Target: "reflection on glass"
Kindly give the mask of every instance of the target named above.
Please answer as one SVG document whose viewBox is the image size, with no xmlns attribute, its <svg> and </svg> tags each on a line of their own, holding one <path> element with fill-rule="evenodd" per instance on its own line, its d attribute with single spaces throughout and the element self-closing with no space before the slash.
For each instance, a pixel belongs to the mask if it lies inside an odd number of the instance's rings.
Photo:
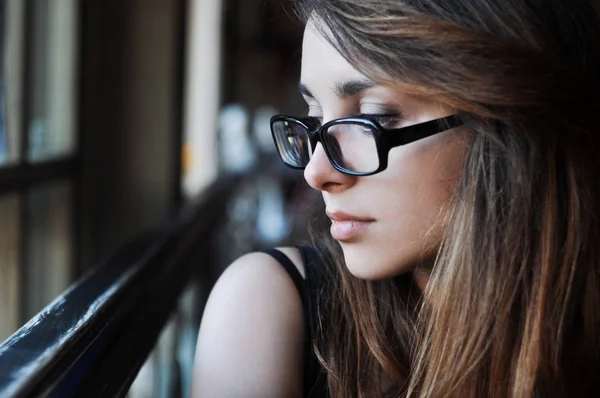
<svg viewBox="0 0 600 398">
<path fill-rule="evenodd" d="M 163 329 L 155 347 L 138 374 L 132 385 L 128 394 L 128 398 L 137 398 L 154 397 L 159 398 L 186 397 L 190 396 L 196 340 L 198 331 L 201 298 L 198 284 L 194 280 L 183 293 L 179 300 L 178 311 L 172 314 L 170 320 Z"/>
<path fill-rule="evenodd" d="M 0 4 L 0 59 L 0 165 L 14 163 L 19 160 L 22 125 L 22 80 L 24 41 L 23 31 L 24 27 L 24 10 L 25 2 L 21 0 L 2 0 Z"/>
<path fill-rule="evenodd" d="M 34 188 L 28 192 L 27 201 L 25 256 L 26 296 L 25 319 L 31 318 L 65 290 L 71 282 L 73 256 L 72 251 L 73 246 L 71 185 L 64 181 Z"/>
<path fill-rule="evenodd" d="M 0 247 L 0 342 L 3 341 L 18 329 L 20 319 L 19 315 L 20 303 L 19 253 L 20 231 L 19 217 L 20 211 L 20 199 L 18 195 L 8 195 L 0 198 Z"/>
<path fill-rule="evenodd" d="M 182 178 L 182 188 L 184 195 L 188 198 L 195 198 L 210 183 L 217 177 L 218 172 L 217 136 L 214 132 L 218 130 L 218 119 L 221 89 L 221 71 L 222 33 L 223 29 L 222 20 L 224 1 L 214 1 L 188 0 L 188 21 L 189 27 L 186 52 L 189 56 L 186 67 L 187 72 L 185 78 L 186 82 L 185 103 L 184 137 Z"/>
<path fill-rule="evenodd" d="M 32 4 L 33 22 L 32 26 L 31 75 L 30 110 L 28 126 L 29 141 L 28 156 L 30 161 L 37 161 L 69 155 L 75 148 L 75 97 L 76 71 L 75 67 L 76 55 L 76 0 L 34 0 Z"/>
<path fill-rule="evenodd" d="M 154 396 L 155 386 L 154 380 L 156 371 L 155 367 L 156 355 L 156 351 L 152 351 L 138 373 L 127 394 L 127 398 L 139 398 L 152 397 Z"/>
<path fill-rule="evenodd" d="M 4 91 L 0 88 L 0 164 L 8 163 L 9 161 L 8 138 L 7 134 L 6 117 L 6 108 L 5 95 Z M 0 78 L 4 79 L 3 78 L 4 73 L 0 72 Z M 0 51 L 2 51 L 1 47 Z"/>
<path fill-rule="evenodd" d="M 201 304 L 204 296 L 199 282 L 196 278 L 187 288 L 180 299 L 179 308 L 179 342 L 177 348 L 177 355 L 181 368 L 181 396 L 186 397 L 190 396 L 193 373 L 193 368 L 195 357 L 195 350 L 198 333 L 198 327 L 202 310 Z"/>
<path fill-rule="evenodd" d="M 177 325 L 177 314 L 174 314 L 163 330 L 154 349 L 139 372 L 128 393 L 128 398 L 142 398 L 151 397 L 162 398 L 179 397 L 183 396 L 181 392 L 180 369 L 176 358 L 177 348 Z"/>
</svg>

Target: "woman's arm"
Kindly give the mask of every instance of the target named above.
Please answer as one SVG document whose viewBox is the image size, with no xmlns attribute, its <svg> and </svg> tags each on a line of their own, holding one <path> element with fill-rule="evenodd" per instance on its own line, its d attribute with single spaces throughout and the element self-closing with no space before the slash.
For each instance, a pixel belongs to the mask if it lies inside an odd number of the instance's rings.
<svg viewBox="0 0 600 398">
<path fill-rule="evenodd" d="M 276 260 L 264 253 L 252 253 L 239 258 L 221 276 L 210 295 L 203 317 L 197 342 L 191 398 L 233 397 L 302 397 L 304 333 L 304 324 L 301 298 L 290 277 Z M 298 265 L 297 255 L 288 249 L 286 253 Z"/>
</svg>

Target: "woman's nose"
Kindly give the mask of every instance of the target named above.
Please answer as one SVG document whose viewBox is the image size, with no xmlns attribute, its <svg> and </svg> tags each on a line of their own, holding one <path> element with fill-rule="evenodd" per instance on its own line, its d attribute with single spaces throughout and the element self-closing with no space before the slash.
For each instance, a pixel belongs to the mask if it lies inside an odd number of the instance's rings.
<svg viewBox="0 0 600 398">
<path fill-rule="evenodd" d="M 356 177 L 342 173 L 334 168 L 331 164 L 321 143 L 318 143 L 307 166 L 304 171 L 304 177 L 308 184 L 313 188 L 320 191 L 326 191 L 330 193 L 342 191 L 353 185 L 356 181 Z"/>
</svg>

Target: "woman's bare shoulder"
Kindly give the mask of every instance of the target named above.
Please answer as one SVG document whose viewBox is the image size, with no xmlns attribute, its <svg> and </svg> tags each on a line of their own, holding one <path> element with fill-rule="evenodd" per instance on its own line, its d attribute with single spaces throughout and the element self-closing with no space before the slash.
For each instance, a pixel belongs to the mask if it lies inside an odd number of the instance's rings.
<svg viewBox="0 0 600 398">
<path fill-rule="evenodd" d="M 291 278 L 279 263 L 268 254 L 258 252 L 244 255 L 231 264 L 221 276 L 210 294 L 203 316 L 197 344 L 192 393 L 192 397 L 227 396 L 263 397 L 290 396 L 301 396 L 304 338 L 304 324 L 301 298 Z M 302 260 L 298 250 L 293 248 L 278 248 L 287 255 L 303 274 Z"/>
</svg>

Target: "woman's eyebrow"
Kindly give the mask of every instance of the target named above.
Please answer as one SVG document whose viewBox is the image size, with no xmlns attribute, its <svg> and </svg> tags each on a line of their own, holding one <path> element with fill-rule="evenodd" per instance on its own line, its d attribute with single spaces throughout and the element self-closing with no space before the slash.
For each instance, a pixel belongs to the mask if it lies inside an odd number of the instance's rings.
<svg viewBox="0 0 600 398">
<path fill-rule="evenodd" d="M 300 82 L 298 86 L 299 88 L 299 92 L 303 95 L 309 97 L 314 98 L 314 97 L 305 84 L 301 83 Z"/>
<path fill-rule="evenodd" d="M 334 93 L 341 99 L 342 99 L 356 95 L 362 91 L 369 88 L 373 87 L 377 85 L 376 83 L 370 80 L 364 79 L 359 80 L 351 80 L 343 82 L 336 83 L 334 86 Z"/>
<path fill-rule="evenodd" d="M 333 89 L 334 93 L 341 99 L 342 99 L 356 95 L 362 91 L 369 88 L 373 87 L 377 85 L 376 83 L 370 80 L 366 79 L 362 79 L 360 80 L 350 80 L 342 82 L 338 82 L 334 84 Z M 314 98 L 314 96 L 305 84 L 299 82 L 299 92 L 303 95 L 309 97 Z"/>
</svg>

